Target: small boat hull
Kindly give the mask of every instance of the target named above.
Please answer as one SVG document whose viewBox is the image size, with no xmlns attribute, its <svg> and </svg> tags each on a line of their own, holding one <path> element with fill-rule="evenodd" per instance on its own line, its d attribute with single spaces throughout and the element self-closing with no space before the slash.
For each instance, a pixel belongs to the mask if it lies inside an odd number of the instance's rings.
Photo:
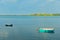
<svg viewBox="0 0 60 40">
<path fill-rule="evenodd" d="M 41 32 L 50 33 L 54 33 L 54 29 L 48 28 L 41 28 L 37 31 Z"/>
<path fill-rule="evenodd" d="M 8 27 L 12 27 L 14 25 L 12 24 L 7 24 L 4 26 Z"/>
</svg>

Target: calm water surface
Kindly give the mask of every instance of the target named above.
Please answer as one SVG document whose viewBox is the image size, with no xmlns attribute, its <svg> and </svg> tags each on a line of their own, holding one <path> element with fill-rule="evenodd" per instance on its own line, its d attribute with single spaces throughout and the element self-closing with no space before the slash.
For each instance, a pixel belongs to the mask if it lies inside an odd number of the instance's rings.
<svg viewBox="0 0 60 40">
<path fill-rule="evenodd" d="M 42 16 L 0 16 L 0 40 L 60 40 L 60 16 L 50 16 L 52 17 L 48 16 L 44 16 L 46 17 Z M 45 27 L 43 28 L 47 27 L 51 27 L 55 28 L 55 33 L 40 33 L 36 30 L 40 27 L 42 28 Z M 13 27 L 6 27 L 5 24 L 13 24 Z"/>
</svg>

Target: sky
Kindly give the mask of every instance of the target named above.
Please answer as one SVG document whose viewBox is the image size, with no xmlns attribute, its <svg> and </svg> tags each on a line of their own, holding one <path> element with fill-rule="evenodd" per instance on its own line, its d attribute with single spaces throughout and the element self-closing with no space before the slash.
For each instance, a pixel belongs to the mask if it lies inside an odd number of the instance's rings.
<svg viewBox="0 0 60 40">
<path fill-rule="evenodd" d="M 60 0 L 0 0 L 0 14 L 26 14 L 39 13 L 60 13 Z"/>
</svg>

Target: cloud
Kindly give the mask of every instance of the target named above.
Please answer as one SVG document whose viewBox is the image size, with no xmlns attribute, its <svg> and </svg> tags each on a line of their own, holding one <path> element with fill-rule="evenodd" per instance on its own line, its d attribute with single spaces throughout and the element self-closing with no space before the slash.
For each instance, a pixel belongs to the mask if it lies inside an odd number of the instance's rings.
<svg viewBox="0 0 60 40">
<path fill-rule="evenodd" d="M 17 0 L 5 0 L 8 2 L 17 2 Z"/>
<path fill-rule="evenodd" d="M 55 0 L 45 0 L 48 2 L 53 2 L 57 0 Z"/>
<path fill-rule="evenodd" d="M 0 3 L 16 3 L 18 1 L 16 0 L 0 0 Z"/>
<path fill-rule="evenodd" d="M 33 0 L 34 2 L 38 2 L 38 0 Z"/>
</svg>

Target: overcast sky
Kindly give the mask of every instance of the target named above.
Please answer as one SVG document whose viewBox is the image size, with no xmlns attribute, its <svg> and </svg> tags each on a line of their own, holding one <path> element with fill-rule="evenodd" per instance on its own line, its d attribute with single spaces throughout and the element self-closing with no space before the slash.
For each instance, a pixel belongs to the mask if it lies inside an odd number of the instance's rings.
<svg viewBox="0 0 60 40">
<path fill-rule="evenodd" d="M 0 14 L 24 14 L 37 13 L 60 13 L 60 0 L 0 0 Z"/>
</svg>

